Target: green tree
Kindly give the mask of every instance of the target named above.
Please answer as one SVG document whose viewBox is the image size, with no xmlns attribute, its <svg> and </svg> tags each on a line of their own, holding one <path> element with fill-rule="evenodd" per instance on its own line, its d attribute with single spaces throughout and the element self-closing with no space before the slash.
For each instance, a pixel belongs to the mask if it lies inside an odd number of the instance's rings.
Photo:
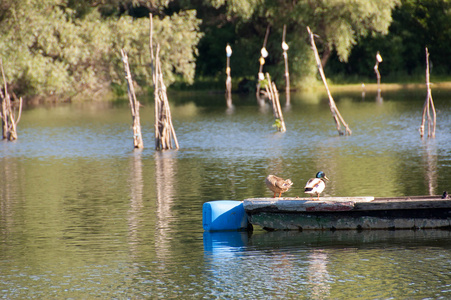
<svg viewBox="0 0 451 300">
<path fill-rule="evenodd" d="M 200 54 L 203 59 L 198 61 L 197 70 L 210 74 L 217 74 L 223 66 L 213 65 L 213 55 L 220 55 L 215 51 L 209 51 L 212 47 L 204 47 L 204 42 L 208 40 L 208 45 L 221 45 L 222 52 L 227 42 L 231 44 L 234 51 L 239 57 L 232 58 L 232 71 L 237 70 L 244 76 L 256 76 L 258 68 L 258 59 L 267 26 L 272 27 L 267 47 L 270 54 L 266 62 L 265 67 L 277 82 L 283 79 L 283 61 L 281 45 L 283 25 L 287 25 L 287 43 L 289 44 L 290 68 L 291 75 L 295 82 L 302 77 L 313 77 L 316 71 L 309 44 L 306 26 L 310 27 L 318 37 L 317 43 L 322 58 L 322 62 L 325 66 L 331 54 L 335 50 L 341 61 L 347 61 L 352 48 L 361 37 L 378 33 L 386 35 L 392 20 L 391 13 L 393 8 L 398 4 L 400 0 L 370 0 L 366 1 L 344 0 L 299 0 L 295 1 L 275 0 L 232 1 L 218 0 L 209 0 L 210 5 L 223 15 L 219 18 L 214 14 L 202 16 L 203 20 L 217 27 L 213 29 L 207 27 L 204 38 L 200 43 Z M 224 25 L 230 22 L 234 24 L 235 34 L 221 34 L 218 32 L 230 32 L 230 28 Z M 203 68 L 201 64 L 206 64 L 209 68 Z M 215 23 L 210 19 L 220 20 Z M 225 39 L 227 35 L 231 38 Z"/>
<path fill-rule="evenodd" d="M 397 81 L 401 79 L 414 77 L 416 79 L 424 78 L 425 70 L 425 47 L 428 47 L 432 64 L 431 75 L 448 75 L 451 71 L 451 65 L 448 59 L 451 55 L 451 0 L 430 0 L 426 1 L 414 0 L 403 0 L 400 6 L 396 7 L 393 12 L 393 21 L 386 36 L 381 35 L 369 36 L 361 39 L 356 47 L 352 50 L 347 63 L 339 63 L 335 53 L 331 60 L 330 71 L 334 73 L 340 73 L 344 76 L 375 78 L 373 68 L 375 61 L 375 54 L 379 50 L 384 60 L 379 69 L 385 80 Z"/>
<path fill-rule="evenodd" d="M 7 71 L 7 80 L 17 93 L 32 95 L 60 94 L 73 95 L 84 92 L 91 93 L 108 89 L 110 83 L 124 83 L 123 67 L 120 56 L 120 49 L 124 47 L 128 51 L 135 80 L 142 85 L 151 85 L 148 18 L 134 18 L 122 10 L 133 7 L 133 3 L 114 0 L 106 1 L 104 6 L 95 5 L 94 1 L 87 1 L 84 7 L 76 1 L 52 0 L 45 1 L 35 0 L 6 0 L 1 4 L 0 23 L 0 55 Z M 191 82 L 194 76 L 196 46 L 201 36 L 198 27 L 200 22 L 196 17 L 195 11 L 182 11 L 171 16 L 163 16 L 154 18 L 155 41 L 160 44 L 163 70 L 167 84 L 172 83 L 178 75 Z M 158 6 L 153 10 L 158 12 L 163 9 Z M 146 6 L 146 14 L 152 10 Z"/>
<path fill-rule="evenodd" d="M 346 62 L 353 47 L 366 36 L 386 33 L 391 21 L 391 12 L 400 0 L 369 0 L 365 1 L 345 0 L 235 0 L 231 1 L 221 0 L 89 0 L 85 1 L 67 0 L 3 0 L 0 4 L 0 57 L 4 59 L 9 84 L 22 94 L 65 94 L 74 95 L 81 92 L 103 91 L 113 83 L 124 84 L 120 49 L 124 47 L 129 54 L 134 79 L 142 86 L 151 84 L 150 67 L 150 56 L 148 46 L 148 12 L 154 13 L 155 41 L 161 45 L 161 55 L 166 84 L 170 84 L 179 78 L 187 82 L 193 82 L 194 75 L 219 77 L 224 76 L 225 55 L 224 50 L 227 43 L 231 44 L 234 53 L 231 61 L 232 75 L 241 77 L 256 78 L 260 52 L 267 26 L 271 31 L 267 46 L 269 52 L 264 71 L 269 71 L 276 82 L 283 80 L 284 76 L 281 42 L 283 25 L 287 25 L 287 42 L 290 47 L 289 54 L 290 70 L 292 82 L 300 82 L 301 78 L 314 78 L 316 69 L 309 43 L 306 29 L 308 25 L 318 36 L 317 43 L 325 65 L 334 51 L 342 62 Z"/>
</svg>

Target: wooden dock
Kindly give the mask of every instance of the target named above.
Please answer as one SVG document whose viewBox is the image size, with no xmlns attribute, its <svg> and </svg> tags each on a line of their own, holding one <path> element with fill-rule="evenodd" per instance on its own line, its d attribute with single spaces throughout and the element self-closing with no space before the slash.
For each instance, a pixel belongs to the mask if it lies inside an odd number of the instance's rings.
<svg viewBox="0 0 451 300">
<path fill-rule="evenodd" d="M 359 230 L 368 229 L 418 229 L 441 228 L 451 229 L 451 199 L 440 196 L 413 196 L 409 197 L 378 198 L 374 197 L 321 197 L 319 201 L 308 198 L 251 198 L 242 201 L 250 223 L 268 230 L 328 230 L 355 229 Z"/>
</svg>

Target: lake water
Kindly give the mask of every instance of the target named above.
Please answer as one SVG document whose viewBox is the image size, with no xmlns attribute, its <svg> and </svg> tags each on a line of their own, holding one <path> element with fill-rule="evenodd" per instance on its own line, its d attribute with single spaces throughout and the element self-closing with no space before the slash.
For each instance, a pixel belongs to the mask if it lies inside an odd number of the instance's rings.
<svg viewBox="0 0 451 300">
<path fill-rule="evenodd" d="M 451 299 L 451 232 L 432 230 L 406 231 L 266 232 L 258 228 L 252 233 L 205 233 L 202 228 L 202 203 L 214 200 L 241 200 L 251 197 L 271 197 L 263 181 L 269 173 L 292 179 L 294 186 L 285 196 L 303 196 L 304 183 L 322 169 L 330 179 L 324 196 L 392 196 L 442 194 L 444 190 L 451 191 L 451 92 L 432 90 L 438 117 L 436 139 L 420 138 L 418 130 L 426 94 L 424 90 L 383 92 L 384 101 L 376 101 L 374 94 L 334 94 L 338 108 L 354 133 L 350 136 L 338 136 L 325 94 L 293 94 L 291 106 L 286 107 L 281 97 L 287 132 L 276 133 L 271 107 L 258 105 L 253 95 L 233 98 L 234 109 L 226 109 L 223 95 L 187 93 L 169 96 L 174 125 L 180 146 L 179 151 L 154 151 L 153 128 L 153 105 L 151 99 L 143 99 L 141 112 L 145 149 L 139 152 L 132 148 L 131 118 L 127 101 L 65 104 L 25 109 L 18 127 L 19 140 L 0 143 L 0 298 L 7 299 L 269 299 Z"/>
</svg>

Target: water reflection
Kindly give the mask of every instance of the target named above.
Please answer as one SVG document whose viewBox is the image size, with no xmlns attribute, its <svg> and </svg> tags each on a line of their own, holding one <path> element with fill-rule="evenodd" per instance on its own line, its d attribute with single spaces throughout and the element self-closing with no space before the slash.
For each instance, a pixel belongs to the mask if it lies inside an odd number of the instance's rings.
<svg viewBox="0 0 451 300">
<path fill-rule="evenodd" d="M 262 98 L 259 102 L 258 100 L 259 106 L 259 112 L 262 114 L 266 114 L 270 113 L 272 109 L 271 106 L 267 100 L 263 99 Z"/>
<path fill-rule="evenodd" d="M 327 269 L 328 260 L 328 256 L 327 252 L 323 249 L 314 249 L 311 254 L 308 255 L 309 266 L 308 270 L 308 274 L 309 284 L 311 292 L 311 299 L 327 299 L 330 295 L 330 278 L 329 273 Z"/>
<path fill-rule="evenodd" d="M 231 106 L 227 107 L 226 112 L 227 115 L 232 115 L 235 111 L 235 106 L 232 104 Z"/>
<path fill-rule="evenodd" d="M 405 292 L 410 290 L 410 286 L 415 284 L 418 292 L 425 288 L 423 282 L 437 279 L 437 272 L 423 273 L 427 269 L 434 268 L 435 254 L 440 253 L 448 257 L 448 252 L 451 247 L 448 241 L 451 237 L 451 232 L 438 230 L 418 231 L 402 230 L 404 231 L 320 231 L 298 232 L 289 231 L 263 232 L 248 235 L 243 232 L 231 232 L 203 233 L 206 280 L 210 282 L 208 292 L 213 295 L 221 295 L 225 298 L 232 298 L 246 295 L 251 298 L 268 297 L 279 298 L 324 299 L 348 299 L 356 296 L 356 289 L 362 298 L 369 299 L 395 297 L 403 297 Z M 420 259 L 424 260 L 418 271 L 423 272 L 420 279 L 410 272 L 417 272 L 405 264 Z M 401 269 L 399 259 L 394 258 L 401 251 L 410 253 L 402 259 Z M 386 286 L 390 283 L 398 286 L 399 290 Z M 422 293 L 413 292 L 411 297 L 416 298 Z M 381 291 L 380 286 L 388 287 Z M 374 285 L 374 279 L 379 283 Z"/>
<path fill-rule="evenodd" d="M 284 231 L 264 232 L 251 235 L 249 239 L 248 245 L 254 249 L 264 251 L 269 248 L 288 249 L 306 248 L 310 250 L 313 249 L 318 249 L 326 253 L 330 252 L 331 249 L 372 249 L 377 248 L 384 249 L 388 247 L 403 247 L 407 248 L 416 247 L 423 247 L 433 245 L 447 249 L 451 249 L 451 244 L 447 243 L 451 237 L 451 231 L 447 230 L 400 230 L 390 231 L 386 230 L 360 231 L 351 230 L 349 231 L 306 231 L 302 232 L 294 231 Z"/>
<path fill-rule="evenodd" d="M 213 232 L 209 232 L 207 231 L 203 233 L 203 237 L 204 251 L 206 256 L 214 259 L 215 257 L 222 260 L 225 256 L 232 255 L 242 248 L 248 244 L 249 238 L 250 233 L 243 231 L 235 231 Z"/>
<path fill-rule="evenodd" d="M 374 103 L 375 93 L 367 93 L 363 102 L 359 90 L 352 95 L 336 95 L 337 104 L 353 130 L 353 136 L 339 138 L 332 123 L 326 95 L 319 94 L 293 95 L 290 110 L 284 117 L 289 128 L 283 135 L 274 131 L 269 105 L 262 114 L 253 94 L 248 99 L 234 99 L 235 110 L 228 115 L 221 94 L 207 96 L 185 95 L 182 102 L 171 107 L 182 144 L 179 151 L 156 152 L 150 148 L 131 153 L 128 136 L 129 114 L 127 103 L 101 106 L 88 103 L 26 110 L 22 116 L 20 139 L 14 143 L 0 143 L 0 289 L 4 298 L 126 298 L 135 299 L 152 298 L 239 299 L 328 298 L 333 299 L 450 298 L 449 275 L 451 268 L 451 234 L 447 231 L 308 232 L 264 232 L 203 234 L 201 206 L 206 201 L 225 199 L 234 200 L 271 195 L 263 182 L 267 173 L 278 173 L 295 183 L 288 196 L 302 195 L 305 182 L 321 168 L 331 177 L 325 194 L 336 196 L 397 196 L 441 193 L 449 184 L 451 127 L 449 93 L 437 93 L 437 135 L 435 139 L 420 139 L 417 130 L 424 99 L 415 100 L 419 92 L 403 93 L 384 92 L 384 105 Z M 143 106 L 144 139 L 153 139 L 152 105 Z"/>
<path fill-rule="evenodd" d="M 437 169 L 437 147 L 435 139 L 424 139 L 422 146 L 422 157 L 424 169 L 425 179 L 429 195 L 437 195 L 438 191 L 437 190 L 438 186 L 437 179 L 438 174 Z"/>
<path fill-rule="evenodd" d="M 381 104 L 383 103 L 383 97 L 381 96 L 381 92 L 379 89 L 376 96 L 376 103 Z"/>
<path fill-rule="evenodd" d="M 10 158 L 4 157 L 0 159 L 0 170 L 1 174 L 0 179 L 0 184 L 1 188 L 0 193 L 0 232 L 2 235 L 2 239 L 7 237 L 12 230 L 12 227 L 14 223 L 14 216 L 15 212 L 14 208 L 15 202 L 17 198 L 21 193 L 20 188 L 21 178 L 24 174 L 20 174 L 19 165 L 16 158 Z"/>
<path fill-rule="evenodd" d="M 366 100 L 365 99 L 366 93 L 366 87 L 364 83 L 362 83 L 362 91 L 361 95 L 362 97 L 362 101 Z"/>
<path fill-rule="evenodd" d="M 164 262 L 171 250 L 170 224 L 174 218 L 174 214 L 172 210 L 174 203 L 173 203 L 176 192 L 176 176 L 175 178 L 177 163 L 176 157 L 178 151 L 174 151 L 156 151 L 154 155 L 155 163 L 155 186 L 157 206 L 156 207 L 156 214 L 157 214 L 155 230 L 155 248 L 157 257 Z"/>
<path fill-rule="evenodd" d="M 138 247 L 140 243 L 139 236 L 139 232 L 142 226 L 139 226 L 142 224 L 143 204 L 143 189 L 144 185 L 143 181 L 142 150 L 137 149 L 131 157 L 129 170 L 130 174 L 129 178 L 130 196 L 130 208 L 128 212 L 128 225 L 129 229 L 128 236 L 131 253 L 136 253 Z"/>
</svg>

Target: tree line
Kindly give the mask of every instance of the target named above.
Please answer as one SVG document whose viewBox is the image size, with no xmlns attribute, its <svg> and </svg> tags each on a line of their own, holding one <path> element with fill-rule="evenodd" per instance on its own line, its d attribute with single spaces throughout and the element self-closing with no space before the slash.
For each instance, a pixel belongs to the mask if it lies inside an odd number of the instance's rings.
<svg viewBox="0 0 451 300">
<path fill-rule="evenodd" d="M 343 0 L 234 0 L 83 0 L 3 0 L 0 5 L 0 56 L 3 60 L 7 81 L 12 90 L 22 95 L 62 95 L 69 97 L 101 93 L 124 85 L 120 49 L 126 49 L 130 58 L 130 66 L 137 84 L 142 87 L 151 86 L 149 42 L 149 14 L 154 15 L 154 38 L 160 45 L 162 70 L 168 85 L 177 81 L 189 84 L 203 77 L 225 82 L 225 48 L 228 43 L 234 51 L 230 62 L 232 77 L 255 81 L 258 71 L 260 52 L 267 27 L 270 31 L 267 46 L 269 54 L 265 63 L 265 72 L 269 72 L 276 83 L 282 83 L 284 79 L 282 48 L 282 31 L 285 24 L 292 86 L 303 87 L 317 78 L 317 69 L 309 43 L 307 25 L 317 36 L 317 45 L 328 77 L 349 80 L 374 77 L 375 53 L 379 50 L 385 61 L 379 66 L 383 78 L 397 79 L 424 76 L 424 47 L 429 48 L 432 65 L 432 75 L 448 75 L 451 70 L 451 63 L 448 59 L 451 49 L 451 0 L 371 0 L 365 1 Z"/>
</svg>

